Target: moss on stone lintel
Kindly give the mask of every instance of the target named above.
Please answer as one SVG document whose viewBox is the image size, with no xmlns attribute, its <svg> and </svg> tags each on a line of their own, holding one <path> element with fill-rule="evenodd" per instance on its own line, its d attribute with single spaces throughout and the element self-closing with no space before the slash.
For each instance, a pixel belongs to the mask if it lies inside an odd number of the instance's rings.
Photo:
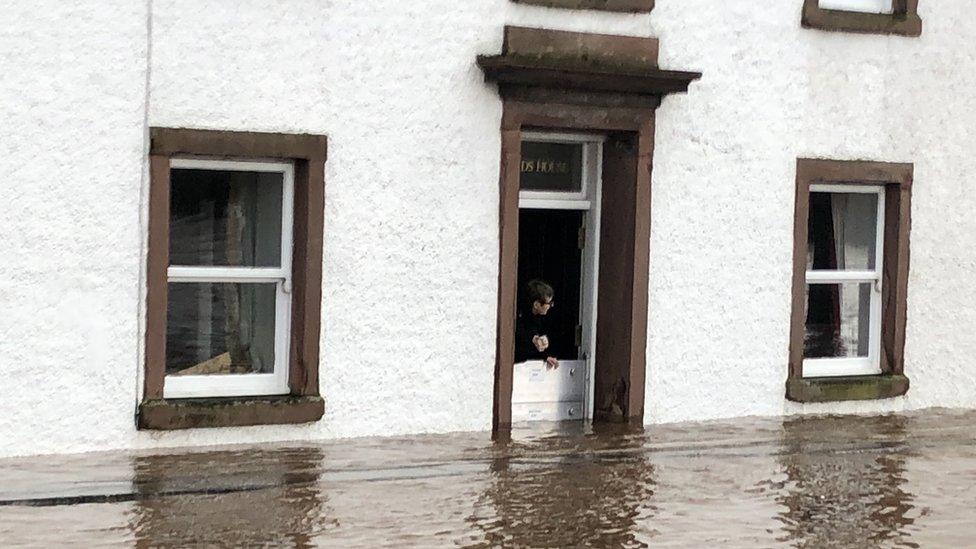
<svg viewBox="0 0 976 549">
<path fill-rule="evenodd" d="M 318 396 L 289 396 L 225 398 L 149 400 L 139 406 L 138 425 L 140 429 L 153 430 L 169 430 L 279 424 L 293 424 L 314 422 L 321 418 L 324 412 L 324 400 Z"/>
<path fill-rule="evenodd" d="M 876 400 L 898 397 L 907 393 L 910 385 L 908 378 L 903 375 L 874 375 L 868 376 L 828 377 L 816 378 L 792 378 L 787 381 L 786 394 L 788 400 L 807 403 L 849 401 Z"/>
</svg>

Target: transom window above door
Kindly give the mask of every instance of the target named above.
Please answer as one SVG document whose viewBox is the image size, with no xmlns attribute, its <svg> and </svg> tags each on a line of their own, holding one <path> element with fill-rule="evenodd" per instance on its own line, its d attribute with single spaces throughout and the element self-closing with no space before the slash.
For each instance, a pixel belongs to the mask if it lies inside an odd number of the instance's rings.
<svg viewBox="0 0 976 549">
<path fill-rule="evenodd" d="M 583 193 L 583 169 L 584 143 L 578 143 L 535 141 L 524 141 L 522 145 L 522 159 L 520 164 L 521 176 L 521 191 L 572 193 Z"/>
<path fill-rule="evenodd" d="M 521 146 L 519 203 L 524 207 L 589 209 L 595 197 L 596 185 L 602 160 L 602 150 L 603 136 L 581 134 L 539 133 L 525 132 Z"/>
</svg>

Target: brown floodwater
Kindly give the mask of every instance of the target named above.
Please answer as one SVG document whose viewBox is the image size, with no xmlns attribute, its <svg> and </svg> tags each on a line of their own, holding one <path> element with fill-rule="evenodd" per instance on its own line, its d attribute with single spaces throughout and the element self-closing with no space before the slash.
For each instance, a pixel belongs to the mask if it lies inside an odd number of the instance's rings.
<svg viewBox="0 0 976 549">
<path fill-rule="evenodd" d="M 756 419 L 649 427 L 642 431 L 576 426 L 550 426 L 516 430 L 509 441 L 491 442 L 485 434 L 366 439 L 317 444 L 304 443 L 0 460 L 0 546 L 213 546 L 580 547 L 970 547 L 976 522 L 976 412 L 930 410 L 906 415 Z"/>
</svg>

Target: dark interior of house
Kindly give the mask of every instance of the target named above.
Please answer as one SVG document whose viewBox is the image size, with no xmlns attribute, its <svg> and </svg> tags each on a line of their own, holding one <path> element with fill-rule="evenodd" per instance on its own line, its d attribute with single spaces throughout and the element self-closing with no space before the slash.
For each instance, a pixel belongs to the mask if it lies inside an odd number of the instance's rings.
<svg viewBox="0 0 976 549">
<path fill-rule="evenodd" d="M 549 329 L 550 349 L 556 358 L 570 360 L 579 358 L 579 348 L 576 343 L 576 326 L 580 323 L 581 261 L 581 251 L 579 247 L 579 236 L 585 212 L 569 210 L 522 209 L 519 218 L 518 302 L 520 309 L 527 306 L 526 283 L 534 279 L 540 279 L 553 286 L 555 306 L 548 312 L 546 323 Z"/>
</svg>

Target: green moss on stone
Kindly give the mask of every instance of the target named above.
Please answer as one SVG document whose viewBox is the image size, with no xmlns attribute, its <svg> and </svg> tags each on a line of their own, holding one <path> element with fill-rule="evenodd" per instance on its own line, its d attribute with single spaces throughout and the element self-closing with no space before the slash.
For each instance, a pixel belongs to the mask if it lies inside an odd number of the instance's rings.
<svg viewBox="0 0 976 549">
<path fill-rule="evenodd" d="M 792 401 L 809 403 L 824 402 L 877 400 L 897 397 L 906 394 L 909 388 L 909 379 L 903 375 L 878 375 L 871 376 L 828 377 L 824 378 L 794 378 L 787 381 L 787 398 Z"/>
</svg>

